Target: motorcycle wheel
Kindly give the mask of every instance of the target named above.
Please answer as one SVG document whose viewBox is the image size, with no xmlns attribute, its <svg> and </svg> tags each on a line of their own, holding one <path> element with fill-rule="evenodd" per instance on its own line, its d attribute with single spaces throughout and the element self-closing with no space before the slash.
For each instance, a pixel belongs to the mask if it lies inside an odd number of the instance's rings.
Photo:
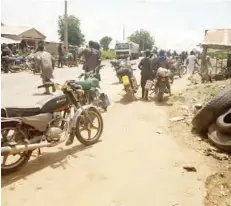
<svg viewBox="0 0 231 206">
<path fill-rule="evenodd" d="M 101 114 L 97 109 L 91 108 L 87 110 L 89 117 L 86 117 L 84 114 L 79 117 L 76 124 L 76 136 L 77 138 L 83 145 L 88 146 L 92 145 L 96 143 L 97 143 L 101 136 L 103 131 L 103 120 Z M 89 125 L 87 125 L 88 128 L 85 128 L 86 125 L 84 124 L 92 124 L 90 122 L 92 118 L 93 122 L 96 118 L 98 121 L 98 126 L 97 128 L 93 128 L 94 126 L 95 125 L 91 125 L 92 128 L 91 127 L 89 130 Z M 91 133 L 91 129 L 96 129 L 97 129 L 97 132 L 95 136 L 91 139 L 90 140 L 89 136 Z M 87 130 L 88 135 L 88 139 L 86 139 L 82 136 L 81 132 Z"/>
<path fill-rule="evenodd" d="M 7 175 L 9 174 L 17 171 L 26 164 L 29 160 L 31 155 L 32 155 L 32 151 L 25 151 L 17 154 L 21 156 L 20 157 L 16 162 L 12 163 L 9 165 L 5 165 L 7 157 L 11 155 L 8 155 L 2 156 L 3 158 L 1 165 L 1 174 L 3 175 Z M 16 128 L 14 124 L 15 123 L 7 123 L 9 124 L 2 125 L 1 134 L 2 132 L 1 147 L 4 147 L 2 146 L 7 145 L 7 141 L 6 137 L 3 137 L 4 133 L 4 129 L 7 133 L 11 130 L 15 130 Z M 16 153 L 14 156 L 17 155 Z M 23 133 L 22 135 L 24 135 Z"/>
<path fill-rule="evenodd" d="M 181 76 L 186 74 L 187 73 L 187 69 L 186 66 L 181 66 L 180 70 L 180 74 Z"/>
<path fill-rule="evenodd" d="M 158 101 L 162 101 L 163 99 L 163 97 L 164 93 L 159 91 L 159 89 L 157 86 L 156 91 L 156 96 Z"/>
</svg>

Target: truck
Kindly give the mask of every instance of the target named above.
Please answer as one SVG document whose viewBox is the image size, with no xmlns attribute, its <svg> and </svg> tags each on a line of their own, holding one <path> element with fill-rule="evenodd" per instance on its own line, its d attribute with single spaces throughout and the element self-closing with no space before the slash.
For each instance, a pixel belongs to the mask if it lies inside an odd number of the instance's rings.
<svg viewBox="0 0 231 206">
<path fill-rule="evenodd" d="M 140 53 L 139 44 L 137 44 L 131 41 L 125 41 L 119 42 L 117 41 L 115 45 L 115 51 L 117 59 L 122 59 L 130 57 L 128 58 L 133 59 L 138 59 L 140 57 Z"/>
</svg>

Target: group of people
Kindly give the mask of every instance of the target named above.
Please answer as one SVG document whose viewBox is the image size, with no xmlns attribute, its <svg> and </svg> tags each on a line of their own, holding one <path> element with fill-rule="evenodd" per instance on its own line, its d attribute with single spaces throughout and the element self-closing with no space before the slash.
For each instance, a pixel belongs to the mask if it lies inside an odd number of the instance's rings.
<svg viewBox="0 0 231 206">
<path fill-rule="evenodd" d="M 141 79 L 142 97 L 143 99 L 148 100 L 148 92 L 145 92 L 145 85 L 147 81 L 148 80 L 152 80 L 156 76 L 158 68 L 161 67 L 166 69 L 170 69 L 170 61 L 166 54 L 164 50 L 160 50 L 159 53 L 156 51 L 155 51 L 151 54 L 150 50 L 146 50 L 145 52 L 145 56 L 140 62 L 138 65 L 138 67 L 141 71 Z M 167 84 L 170 93 L 171 95 L 171 91 L 169 83 Z"/>
<path fill-rule="evenodd" d="M 58 47 L 58 67 L 63 67 L 63 64 L 65 60 L 65 57 L 68 64 L 68 66 L 70 66 L 75 62 L 74 66 L 78 66 L 78 58 L 79 60 L 82 56 L 83 57 L 85 62 L 84 65 L 84 70 L 88 71 L 92 70 L 92 67 L 96 66 L 96 63 L 93 62 L 97 60 L 93 60 L 96 59 L 100 59 L 101 57 L 100 47 L 99 43 L 92 41 L 90 41 L 86 48 L 81 51 L 79 51 L 79 49 L 77 47 L 68 49 L 60 43 Z"/>
</svg>

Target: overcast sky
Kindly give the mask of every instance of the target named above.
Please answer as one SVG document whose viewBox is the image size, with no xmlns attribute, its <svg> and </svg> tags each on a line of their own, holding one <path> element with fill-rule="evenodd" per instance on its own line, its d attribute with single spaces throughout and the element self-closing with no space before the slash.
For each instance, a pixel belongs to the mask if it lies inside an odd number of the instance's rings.
<svg viewBox="0 0 231 206">
<path fill-rule="evenodd" d="M 81 28 L 87 40 L 97 40 L 106 35 L 111 36 L 114 41 L 122 39 L 123 24 L 126 27 L 126 37 L 137 29 L 148 29 L 155 38 L 157 46 L 165 49 L 167 48 L 179 50 L 186 49 L 193 49 L 198 43 L 202 41 L 205 29 L 224 28 L 231 28 L 231 0 L 146 0 L 68 0 L 68 14 L 72 14 L 78 17 L 81 21 Z M 64 0 L 1 0 L 2 6 L 2 15 L 1 13 L 2 22 L 8 25 L 15 25 L 30 26 L 34 27 L 46 35 L 48 40 L 58 41 L 57 26 L 57 22 L 58 16 L 64 14 Z"/>
</svg>

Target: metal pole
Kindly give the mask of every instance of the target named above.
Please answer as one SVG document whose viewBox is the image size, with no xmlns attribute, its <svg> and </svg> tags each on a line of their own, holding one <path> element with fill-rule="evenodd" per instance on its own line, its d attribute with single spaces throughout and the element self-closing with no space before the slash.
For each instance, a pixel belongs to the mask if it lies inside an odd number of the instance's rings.
<svg viewBox="0 0 231 206">
<path fill-rule="evenodd" d="M 64 24 L 65 22 L 64 29 L 64 44 L 66 47 L 67 49 L 68 45 L 68 24 L 67 9 L 67 0 L 65 0 L 65 4 L 64 19 Z"/>
<path fill-rule="evenodd" d="M 125 27 L 123 25 L 123 40 L 125 40 Z"/>
</svg>

